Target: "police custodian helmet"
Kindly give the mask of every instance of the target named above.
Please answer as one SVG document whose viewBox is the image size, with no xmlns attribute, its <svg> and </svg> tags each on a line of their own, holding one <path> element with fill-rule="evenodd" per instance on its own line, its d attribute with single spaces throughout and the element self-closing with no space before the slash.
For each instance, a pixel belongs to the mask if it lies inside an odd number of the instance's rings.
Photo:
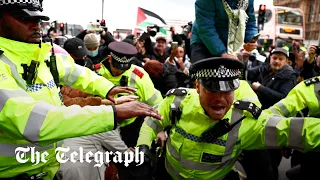
<svg viewBox="0 0 320 180">
<path fill-rule="evenodd" d="M 244 65 L 241 61 L 227 58 L 213 57 L 215 58 L 210 58 L 198 61 L 191 66 L 190 70 L 190 74 L 192 79 L 198 79 L 201 84 L 207 89 L 211 91 L 218 92 L 224 92 L 233 91 L 239 88 L 240 84 L 239 78 L 240 70 L 244 69 Z"/>
<path fill-rule="evenodd" d="M 44 0 L 0 0 L 0 11 L 7 11 L 19 17 L 30 18 L 38 18 L 42 20 L 48 21 L 49 19 L 49 17 L 42 14 L 43 9 L 42 6 L 42 1 Z"/>
</svg>

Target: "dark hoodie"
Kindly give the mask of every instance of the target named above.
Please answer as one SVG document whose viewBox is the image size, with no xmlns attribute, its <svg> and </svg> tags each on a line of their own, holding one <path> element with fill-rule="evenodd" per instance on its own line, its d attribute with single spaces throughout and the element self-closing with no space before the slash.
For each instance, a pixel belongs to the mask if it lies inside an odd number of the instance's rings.
<svg viewBox="0 0 320 180">
<path fill-rule="evenodd" d="M 266 109 L 273 105 L 282 99 L 286 97 L 289 92 L 294 88 L 297 83 L 298 73 L 295 72 L 291 66 L 287 65 L 282 69 L 281 70 L 274 73 L 271 72 L 271 68 L 270 65 L 263 65 L 265 66 L 261 66 L 253 68 L 248 70 L 248 80 L 252 82 L 258 82 L 262 85 L 256 90 L 256 92 L 260 101 L 262 105 L 262 109 Z"/>
</svg>

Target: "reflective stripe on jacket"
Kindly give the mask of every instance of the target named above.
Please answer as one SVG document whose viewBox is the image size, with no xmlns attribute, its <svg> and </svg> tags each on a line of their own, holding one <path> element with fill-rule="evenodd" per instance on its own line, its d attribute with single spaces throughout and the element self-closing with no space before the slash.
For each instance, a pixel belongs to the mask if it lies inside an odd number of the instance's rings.
<svg viewBox="0 0 320 180">
<path fill-rule="evenodd" d="M 56 142 L 68 138 L 99 133 L 114 129 L 114 109 L 110 106 L 88 107 L 81 108 L 80 106 L 63 107 L 59 93 L 59 88 L 55 84 L 49 69 L 44 61 L 49 58 L 51 46 L 43 43 L 39 49 L 39 44 L 30 44 L 14 41 L 0 37 L 0 49 L 4 52 L 0 57 L 0 163 L 0 178 L 8 178 L 16 176 L 22 173 L 35 174 L 46 171 L 50 174 L 43 179 L 52 179 L 59 166 L 55 156 Z M 62 84 L 78 88 L 86 92 L 98 95 L 105 97 L 108 92 L 114 85 L 108 81 L 86 68 L 76 65 L 71 57 L 57 54 L 57 66 Z M 41 162 L 34 167 L 30 161 L 23 164 L 17 162 L 15 151 L 16 147 L 35 147 L 35 151 L 46 151 L 50 154 L 45 158 L 49 161 L 46 163 Z M 23 69 L 21 65 L 23 63 L 29 65 L 32 60 L 38 61 L 40 65 L 38 67 L 36 80 L 34 85 L 26 85 L 26 82 L 22 79 Z M 26 158 L 30 158 L 30 153 L 29 151 Z"/>
<path fill-rule="evenodd" d="M 188 90 L 188 93 L 181 102 L 182 115 L 180 119 L 172 129 L 166 147 L 166 167 L 168 171 L 174 179 L 221 179 L 232 169 L 238 156 L 243 149 L 249 150 L 256 149 L 289 147 L 300 150 L 308 150 L 316 148 L 320 145 L 319 137 L 320 133 L 320 121 L 315 118 L 287 118 L 271 114 L 266 111 L 261 114 L 258 120 L 248 117 L 237 125 L 228 133 L 209 143 L 204 141 L 201 134 L 209 128 L 215 125 L 216 122 L 210 119 L 205 113 L 199 101 L 199 96 L 195 90 Z M 159 104 L 158 110 L 164 119 L 159 121 L 147 117 L 140 131 L 140 136 L 137 145 L 145 144 L 150 146 L 153 139 L 155 139 L 157 133 L 161 131 L 166 127 L 171 125 L 170 114 L 170 105 L 179 96 L 171 95 Z M 249 112 L 236 109 L 232 106 L 223 119 L 229 118 L 229 122 L 233 123 Z"/>
</svg>

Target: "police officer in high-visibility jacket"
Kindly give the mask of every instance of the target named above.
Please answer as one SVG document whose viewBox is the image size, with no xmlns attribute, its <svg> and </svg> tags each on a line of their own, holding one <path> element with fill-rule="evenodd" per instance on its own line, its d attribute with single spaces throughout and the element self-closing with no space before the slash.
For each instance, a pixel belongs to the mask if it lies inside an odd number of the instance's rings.
<svg viewBox="0 0 320 180">
<path fill-rule="evenodd" d="M 100 68 L 97 73 L 104 77 L 116 85 L 127 87 L 126 86 L 137 89 L 137 90 L 134 94 L 139 97 L 138 101 L 143 102 L 151 106 L 153 106 L 163 100 L 160 92 L 154 88 L 154 85 L 147 72 L 145 72 L 143 68 L 130 64 L 130 60 L 137 52 L 136 48 L 132 45 L 128 43 L 124 42 L 111 42 L 108 47 L 110 54 L 107 59 L 103 61 Z M 121 128 L 121 134 L 124 141 L 128 147 L 134 147 L 136 144 L 139 135 L 139 131 L 143 121 L 143 118 L 132 118 L 125 121 L 120 124 Z"/>
<path fill-rule="evenodd" d="M 166 168 L 168 172 L 173 179 L 231 179 L 232 170 L 241 150 L 246 149 L 279 148 L 286 146 L 302 150 L 307 150 L 314 149 L 320 145 L 320 120 L 313 118 L 296 118 L 291 121 L 291 118 L 287 118 L 261 111 L 254 103 L 239 101 L 235 96 L 235 90 L 239 88 L 238 71 L 244 67 L 242 63 L 236 60 L 220 58 L 211 58 L 194 63 L 191 69 L 193 73 L 192 76 L 196 78 L 196 90 L 190 89 L 175 89 L 167 93 L 168 96 L 159 104 L 158 109 L 159 113 L 163 116 L 163 121 L 156 122 L 151 118 L 147 118 L 141 129 L 139 139 L 137 144 L 146 155 L 145 162 L 150 162 L 149 148 L 157 133 L 161 132 L 167 127 L 172 126 L 166 145 Z M 250 113 L 254 117 L 247 117 Z"/>
<path fill-rule="evenodd" d="M 135 90 L 122 87 L 116 87 L 109 81 L 97 75 L 88 69 L 76 65 L 70 56 L 56 53 L 49 53 L 52 47 L 48 44 L 41 43 L 40 34 L 40 20 L 50 20 L 47 16 L 41 15 L 42 7 L 42 0 L 15 0 L 11 1 L 0 0 L 0 179 L 34 179 L 41 178 L 46 180 L 53 179 L 55 174 L 59 167 L 54 148 L 61 146 L 63 139 L 109 131 L 116 128 L 117 122 L 136 116 L 151 115 L 160 118 L 155 110 L 144 104 L 135 102 L 114 106 L 84 107 L 76 106 L 64 107 L 59 91 L 60 84 L 78 88 L 88 93 L 114 100 L 114 95 L 124 92 L 129 93 Z M 36 166 L 31 160 L 30 155 L 31 147 L 36 152 L 47 152 L 46 162 L 40 162 Z M 26 163 L 17 162 L 15 150 L 19 147 L 24 148 L 28 151 L 23 158 L 28 160 Z"/>
</svg>

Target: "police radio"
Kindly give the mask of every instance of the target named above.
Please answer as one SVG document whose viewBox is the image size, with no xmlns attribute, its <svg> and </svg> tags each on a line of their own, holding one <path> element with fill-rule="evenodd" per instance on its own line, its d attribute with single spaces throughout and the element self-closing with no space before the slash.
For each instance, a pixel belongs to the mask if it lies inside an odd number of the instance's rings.
<svg viewBox="0 0 320 180">
<path fill-rule="evenodd" d="M 37 69 L 39 66 L 39 62 L 34 60 L 32 60 L 30 64 L 30 66 L 29 66 L 26 64 L 22 64 L 22 66 L 24 70 L 23 78 L 26 82 L 29 85 L 33 85 L 35 82 L 37 74 Z"/>
<path fill-rule="evenodd" d="M 128 77 L 126 76 L 122 76 L 120 80 L 120 86 L 128 86 Z"/>
<path fill-rule="evenodd" d="M 59 87 L 60 82 L 59 81 L 59 73 L 57 67 L 56 61 L 56 57 L 54 51 L 53 43 L 52 39 L 50 39 L 52 48 L 52 54 L 50 56 L 50 61 L 48 62 L 46 62 L 50 69 L 50 71 L 54 79 L 54 81 L 57 87 Z"/>
</svg>

